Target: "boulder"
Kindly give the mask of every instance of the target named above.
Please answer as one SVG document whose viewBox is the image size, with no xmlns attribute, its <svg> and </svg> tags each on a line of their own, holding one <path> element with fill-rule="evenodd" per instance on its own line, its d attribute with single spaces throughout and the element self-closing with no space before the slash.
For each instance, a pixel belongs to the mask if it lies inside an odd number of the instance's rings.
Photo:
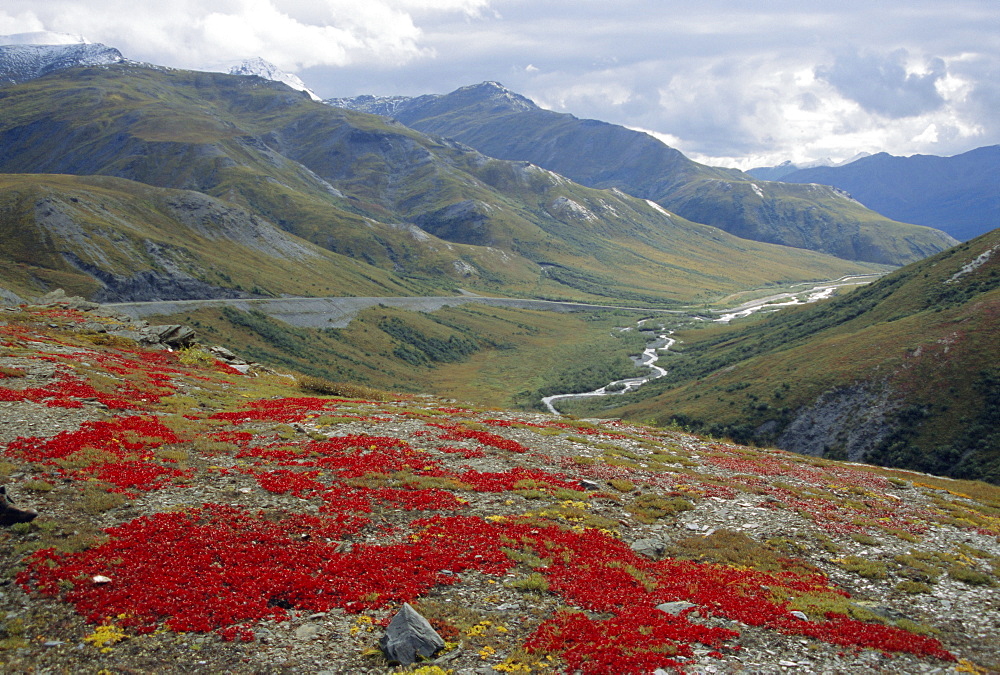
<svg viewBox="0 0 1000 675">
<path fill-rule="evenodd" d="M 637 553 L 653 559 L 658 559 L 664 555 L 666 551 L 666 544 L 662 539 L 644 538 L 635 541 L 631 545 L 631 549 Z"/>
<path fill-rule="evenodd" d="M 684 601 L 675 601 L 660 604 L 655 608 L 673 616 L 679 616 L 684 611 L 697 605 Z"/>
<path fill-rule="evenodd" d="M 195 330 L 185 325 L 170 324 L 172 325 L 153 325 L 142 329 L 143 341 L 153 344 L 159 343 L 175 349 L 189 346 L 193 343 L 195 336 Z"/>
<path fill-rule="evenodd" d="M 427 620 L 408 604 L 404 603 L 403 607 L 392 619 L 379 643 L 389 662 L 397 662 L 405 666 L 416 661 L 417 656 L 428 658 L 445 645 L 444 641 Z"/>
</svg>

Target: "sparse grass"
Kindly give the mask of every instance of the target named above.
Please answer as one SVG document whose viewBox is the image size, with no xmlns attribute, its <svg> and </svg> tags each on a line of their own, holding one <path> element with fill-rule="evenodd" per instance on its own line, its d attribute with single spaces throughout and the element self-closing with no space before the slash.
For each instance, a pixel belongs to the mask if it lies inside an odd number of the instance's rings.
<svg viewBox="0 0 1000 675">
<path fill-rule="evenodd" d="M 793 571 L 797 573 L 815 573 L 816 568 L 800 560 L 789 558 L 789 548 L 799 551 L 799 547 L 788 540 L 774 540 L 765 544 L 757 542 L 741 532 L 724 529 L 720 529 L 707 536 L 693 536 L 681 538 L 676 541 L 671 552 L 674 556 L 708 562 L 746 566 L 762 571 Z"/>
<path fill-rule="evenodd" d="M 879 541 L 870 535 L 862 532 L 851 532 L 850 537 L 856 542 L 868 546 L 875 546 L 879 545 Z"/>
<path fill-rule="evenodd" d="M 855 556 L 849 556 L 842 558 L 831 561 L 847 571 L 855 573 L 864 578 L 869 579 L 886 579 L 888 575 L 887 567 L 884 563 Z"/>
<path fill-rule="evenodd" d="M 950 578 L 963 582 L 970 585 L 985 586 L 993 586 L 997 584 L 990 575 L 981 572 L 967 565 L 955 564 L 948 568 L 947 573 Z"/>
<path fill-rule="evenodd" d="M 90 484 L 85 487 L 81 500 L 80 509 L 87 513 L 98 514 L 119 507 L 127 501 L 127 497 L 124 494 L 108 492 L 106 485 L 100 484 Z"/>
<path fill-rule="evenodd" d="M 42 480 L 31 480 L 21 483 L 21 488 L 32 491 L 43 493 L 52 491 L 56 487 L 52 483 Z"/>
<path fill-rule="evenodd" d="M 307 392 L 316 394 L 374 401 L 385 401 L 392 400 L 393 395 L 387 392 L 367 386 L 342 382 L 333 382 L 319 377 L 303 376 L 298 379 L 299 387 Z"/>
<path fill-rule="evenodd" d="M 549 589 L 549 583 L 541 573 L 533 572 L 528 575 L 505 583 L 510 588 L 525 592 L 540 593 L 546 593 Z"/>
<path fill-rule="evenodd" d="M 608 482 L 611 487 L 620 492 L 625 493 L 631 492 L 636 489 L 636 485 L 631 481 L 624 479 L 610 479 Z"/>
<path fill-rule="evenodd" d="M 199 347 L 189 347 L 179 351 L 178 355 L 178 359 L 183 365 L 194 366 L 209 367 L 213 365 L 217 359 L 207 351 Z"/>
<path fill-rule="evenodd" d="M 695 506 L 688 500 L 680 496 L 667 497 L 651 494 L 645 494 L 638 497 L 625 507 L 625 510 L 632 514 L 639 521 L 648 524 L 654 523 L 660 519 L 678 514 L 684 511 L 692 510 Z"/>
<path fill-rule="evenodd" d="M 898 591 L 909 594 L 927 594 L 931 593 L 933 589 L 927 583 L 907 579 L 896 584 L 895 589 Z"/>
</svg>

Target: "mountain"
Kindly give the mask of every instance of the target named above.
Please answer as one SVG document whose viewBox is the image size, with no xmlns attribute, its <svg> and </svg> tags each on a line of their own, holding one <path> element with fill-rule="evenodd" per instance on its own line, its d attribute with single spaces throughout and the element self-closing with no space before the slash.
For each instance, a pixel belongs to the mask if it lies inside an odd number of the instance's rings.
<svg viewBox="0 0 1000 675">
<path fill-rule="evenodd" d="M 463 88 L 446 95 L 384 100 L 369 96 L 330 101 L 343 107 L 388 115 L 412 128 L 458 140 L 494 158 L 529 161 L 587 186 L 599 188 L 617 188 L 629 194 L 651 200 L 689 220 L 715 226 L 743 238 L 821 251 L 847 259 L 897 265 L 908 263 L 944 249 L 956 243 L 952 237 L 929 228 L 894 222 L 869 210 L 839 190 L 823 186 L 803 186 L 762 181 L 734 169 L 720 169 L 699 164 L 647 134 L 603 122 L 543 110 L 530 101 L 493 81 Z"/>
<path fill-rule="evenodd" d="M 241 63 L 230 68 L 228 72 L 233 75 L 256 76 L 269 80 L 283 83 L 296 90 L 305 92 L 313 101 L 323 100 L 311 90 L 307 86 L 297 75 L 283 71 L 273 64 L 259 57 L 242 61 Z"/>
<path fill-rule="evenodd" d="M 757 167 L 747 170 L 746 173 L 756 178 L 772 181 L 779 181 L 789 174 L 798 170 L 809 169 L 820 167 L 841 166 L 848 164 L 864 157 L 870 156 L 870 153 L 862 152 L 849 159 L 839 163 L 827 158 L 799 164 L 793 164 L 789 159 L 778 165 L 769 167 Z"/>
<path fill-rule="evenodd" d="M 108 176 L 0 174 L 0 260 L 4 261 L 0 285 L 28 299 L 55 287 L 101 302 L 276 295 L 352 294 L 357 295 L 410 294 L 428 290 L 427 285 L 401 279 L 387 272 L 312 244 L 287 232 L 248 210 L 196 191 L 164 189 Z"/>
<path fill-rule="evenodd" d="M 793 171 L 780 179 L 792 183 L 818 183 L 834 186 L 849 193 L 866 206 L 890 218 L 937 228 L 960 240 L 967 240 L 1000 226 L 1000 144 L 980 148 L 950 157 L 922 155 L 899 157 L 882 152 L 839 167 L 818 167 Z"/>
<path fill-rule="evenodd" d="M 609 414 L 667 424 L 673 421 L 720 436 L 766 444 L 811 455 L 870 462 L 959 477 L 972 477 L 1000 484 L 1000 366 L 997 361 L 1000 308 L 1000 228 L 927 259 L 905 267 L 864 288 L 814 306 L 786 310 L 744 328 L 704 323 L 676 334 L 686 343 L 667 365 L 671 375 L 641 388 L 629 404 Z"/>
<path fill-rule="evenodd" d="M 81 66 L 107 65 L 123 61 L 124 57 L 117 49 L 100 44 L 88 43 L 79 38 L 62 34 L 40 33 L 26 33 L 4 36 L 0 36 L 0 85 L 24 82 L 60 70 Z"/>
<path fill-rule="evenodd" d="M 820 254 L 743 240 L 711 227 L 688 222 L 658 206 L 617 191 L 586 188 L 535 165 L 492 159 L 454 142 L 430 137 L 388 120 L 315 103 L 287 86 L 258 78 L 174 70 L 126 63 L 69 70 L 0 90 L 5 115 L 0 121 L 0 173 L 111 176 L 153 187 L 202 193 L 224 209 L 234 209 L 326 250 L 373 266 L 372 284 L 385 286 L 378 295 L 398 293 L 403 288 L 455 292 L 458 286 L 490 293 L 513 293 L 560 299 L 598 299 L 623 303 L 701 301 L 740 288 L 805 279 L 828 278 L 874 269 Z M 50 288 L 52 281 L 29 266 L 56 251 L 73 268 L 95 277 L 90 291 L 104 293 L 100 275 L 137 275 L 155 261 L 149 260 L 130 272 L 111 249 L 119 228 L 142 221 L 123 197 L 114 209 L 93 192 L 75 193 L 72 185 L 47 178 L 21 179 L 43 181 L 42 191 L 53 191 L 59 213 L 72 214 L 76 226 L 60 229 L 38 222 L 53 242 L 48 248 L 21 248 L 20 287 Z M 261 296 L 301 292 L 300 284 L 271 275 L 265 283 L 253 284 Z M 29 199 L 18 205 L 20 223 L 46 212 Z M 90 241 L 62 234 L 98 227 L 105 235 Z M 316 280 L 317 293 L 330 286 L 359 287 L 334 275 L 333 283 Z M 239 291 L 236 282 L 213 277 L 214 285 Z M 163 275 L 174 268 L 159 260 Z M 127 288 L 127 279 L 112 285 Z"/>
<path fill-rule="evenodd" d="M 747 170 L 746 173 L 758 179 L 770 181 L 776 181 L 780 180 L 785 176 L 803 167 L 792 163 L 789 159 L 778 165 L 769 167 L 757 167 Z"/>
</svg>

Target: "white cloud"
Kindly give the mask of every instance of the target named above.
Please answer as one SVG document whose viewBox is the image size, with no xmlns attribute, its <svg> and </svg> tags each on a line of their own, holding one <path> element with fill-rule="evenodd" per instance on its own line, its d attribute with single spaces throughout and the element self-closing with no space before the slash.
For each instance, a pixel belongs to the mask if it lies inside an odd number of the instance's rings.
<svg viewBox="0 0 1000 675">
<path fill-rule="evenodd" d="M 371 64 L 394 67 L 434 53 L 432 49 L 421 43 L 423 33 L 414 20 L 414 14 L 454 14 L 475 16 L 487 6 L 487 0 L 261 0 L 174 0 L 168 3 L 149 0 L 47 0 L 43 5 L 35 0 L 5 0 L 6 8 L 0 12 L 0 34 L 44 30 L 84 34 L 88 39 L 117 47 L 131 58 L 179 67 L 202 68 L 258 55 L 289 71 L 314 66 L 342 66 L 350 64 Z"/>
<path fill-rule="evenodd" d="M 31 10 L 25 10 L 17 14 L 13 14 L 6 11 L 0 11 L 0 35 L 8 35 L 20 33 L 40 32 L 45 30 L 44 24 Z"/>
<path fill-rule="evenodd" d="M 683 4 L 677 0 L 624 0 L 618 3 L 562 0 L 173 0 L 4 0 L 0 15 L 0 34 L 44 30 L 77 34 L 120 48 L 127 57 L 178 67 L 210 69 L 257 55 L 301 76 L 321 96 L 442 93 L 485 80 L 497 80 L 546 107 L 650 131 L 692 157 L 730 165 L 849 157 L 860 151 L 871 152 L 953 154 L 1000 141 L 1000 13 L 984 0 L 909 0 L 899 3 L 841 0 L 834 4 L 781 0 L 750 4 L 736 0 L 711 0 Z"/>
</svg>

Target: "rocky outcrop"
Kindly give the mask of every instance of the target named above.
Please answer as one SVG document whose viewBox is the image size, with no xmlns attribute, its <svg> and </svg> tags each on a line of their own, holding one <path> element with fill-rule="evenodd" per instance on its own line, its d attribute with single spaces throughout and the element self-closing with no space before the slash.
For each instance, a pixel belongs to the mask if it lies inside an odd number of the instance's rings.
<svg viewBox="0 0 1000 675">
<path fill-rule="evenodd" d="M 215 286 L 189 276 L 174 268 L 163 271 L 145 270 L 129 275 L 114 274 L 82 260 L 73 254 L 66 251 L 62 256 L 73 266 L 96 279 L 103 287 L 93 295 L 93 299 L 98 303 L 127 301 L 140 302 L 171 300 L 187 300 L 213 298 L 240 298 L 253 297 L 248 294 L 234 289 Z"/>
<path fill-rule="evenodd" d="M 776 442 L 778 448 L 803 454 L 861 461 L 883 440 L 892 429 L 890 419 L 901 405 L 886 384 L 862 382 L 853 385 L 830 390 L 820 395 L 812 405 L 799 410 L 794 419 L 782 431 Z"/>
</svg>

